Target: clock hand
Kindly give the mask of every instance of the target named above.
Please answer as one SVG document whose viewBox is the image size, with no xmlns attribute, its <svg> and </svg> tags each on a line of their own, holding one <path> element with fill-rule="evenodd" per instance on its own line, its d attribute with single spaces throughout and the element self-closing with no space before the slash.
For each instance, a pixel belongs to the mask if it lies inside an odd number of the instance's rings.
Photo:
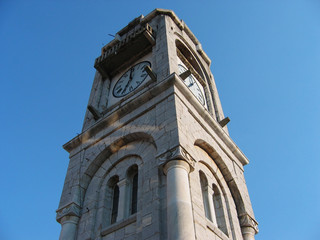
<svg viewBox="0 0 320 240">
<path fill-rule="evenodd" d="M 130 70 L 130 74 L 129 79 L 123 91 L 122 90 L 122 94 L 126 92 L 126 90 L 131 82 L 133 78 L 133 73 L 134 69 L 133 66 Z"/>
<path fill-rule="evenodd" d="M 131 81 L 132 77 L 132 74 L 134 70 L 133 66 L 130 70 L 130 77 L 129 77 Z"/>
</svg>

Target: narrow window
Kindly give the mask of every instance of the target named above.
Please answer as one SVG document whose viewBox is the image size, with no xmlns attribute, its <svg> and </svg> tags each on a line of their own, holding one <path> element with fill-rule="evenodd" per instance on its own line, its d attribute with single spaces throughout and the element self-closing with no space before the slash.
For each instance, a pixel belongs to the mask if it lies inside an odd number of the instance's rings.
<svg viewBox="0 0 320 240">
<path fill-rule="evenodd" d="M 217 186 L 213 184 L 212 186 L 213 192 L 213 201 L 215 213 L 215 216 L 218 228 L 222 231 L 227 235 L 228 235 L 228 233 L 225 218 L 222 201 L 222 197 L 219 190 Z"/>
<path fill-rule="evenodd" d="M 118 212 L 119 198 L 119 188 L 117 184 L 115 184 L 113 190 L 112 206 L 111 219 L 111 224 L 115 223 L 117 219 Z"/>
<path fill-rule="evenodd" d="M 128 194 L 129 198 L 127 202 L 129 210 L 129 212 L 128 210 L 129 215 L 135 214 L 137 212 L 138 204 L 138 166 L 136 165 L 132 165 L 127 171 L 127 178 L 129 183 L 128 186 Z"/>
<path fill-rule="evenodd" d="M 208 187 L 208 183 L 207 179 L 205 175 L 201 170 L 199 174 L 200 176 L 200 181 L 202 194 L 204 209 L 206 218 L 212 221 L 212 218 L 209 203 Z"/>
<path fill-rule="evenodd" d="M 138 186 L 138 172 L 133 176 L 132 185 L 132 189 L 131 206 L 131 214 L 133 214 L 137 212 L 137 202 Z"/>
</svg>

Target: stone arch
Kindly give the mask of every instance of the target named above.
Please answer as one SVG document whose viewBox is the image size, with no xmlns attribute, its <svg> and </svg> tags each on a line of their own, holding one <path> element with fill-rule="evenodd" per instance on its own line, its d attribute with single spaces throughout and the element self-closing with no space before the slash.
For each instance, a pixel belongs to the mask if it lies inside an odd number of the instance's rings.
<svg viewBox="0 0 320 240">
<path fill-rule="evenodd" d="M 80 229 L 82 229 L 86 238 L 90 238 L 94 239 L 100 235 L 100 230 L 112 224 L 111 217 L 112 190 L 111 188 L 125 177 L 127 168 L 135 164 L 139 166 L 143 165 L 142 158 L 135 154 L 126 154 L 120 159 L 114 162 L 114 164 L 107 164 L 107 161 L 103 162 L 101 166 L 91 180 L 87 188 L 83 193 L 82 207 L 83 209 L 79 222 Z M 108 159 L 117 159 L 117 155 L 113 154 Z M 125 152 L 125 149 L 120 149 L 119 152 Z M 120 172 L 119 169 L 126 169 Z"/>
<path fill-rule="evenodd" d="M 209 185 L 214 193 L 211 192 L 211 196 L 218 195 L 215 193 L 220 193 L 220 204 L 222 208 L 218 212 L 216 208 L 217 206 L 214 202 L 214 198 L 212 198 L 213 202 L 212 207 L 213 208 L 212 213 L 212 218 L 218 228 L 222 231 L 228 236 L 230 236 L 230 234 L 234 234 L 233 226 L 237 216 L 232 216 L 230 208 L 235 205 L 232 195 L 227 183 L 224 178 L 220 170 L 217 166 L 215 161 L 211 165 L 204 160 L 200 160 L 199 163 L 198 169 L 204 173 L 207 176 Z M 212 159 L 208 154 L 208 159 L 212 160 Z M 204 149 L 200 148 L 202 151 Z M 214 167 L 211 166 L 214 164 Z"/>
<path fill-rule="evenodd" d="M 184 47 L 189 50 L 191 54 L 192 52 L 193 57 L 197 60 L 197 63 L 200 67 L 203 72 L 204 75 L 202 77 L 206 76 L 206 79 L 210 79 L 207 72 L 204 70 L 205 68 L 202 63 L 198 56 L 199 55 L 195 53 L 192 48 L 189 44 L 184 38 L 183 36 L 176 32 L 175 31 L 175 35 L 179 38 L 175 41 L 180 41 L 183 46 L 184 44 Z"/>
<path fill-rule="evenodd" d="M 180 39 L 176 39 L 175 43 L 177 48 L 183 55 L 191 64 L 194 68 L 200 75 L 204 80 L 205 78 L 204 73 L 202 69 L 203 68 L 200 63 L 196 56 L 186 42 L 180 35 L 176 33 L 176 34 L 179 38 Z"/>
<path fill-rule="evenodd" d="M 215 111 L 214 107 L 210 104 L 211 102 L 214 106 L 215 105 L 214 101 L 212 84 L 210 80 L 210 77 L 206 69 L 202 63 L 198 56 L 193 49 L 189 44 L 179 33 L 175 32 L 176 39 L 175 42 L 176 47 L 180 52 L 187 60 L 192 66 L 198 74 L 204 83 L 204 89 L 208 103 L 209 112 L 213 113 Z"/>
<path fill-rule="evenodd" d="M 157 148 L 154 140 L 152 136 L 146 133 L 142 132 L 135 132 L 126 135 L 120 138 L 113 142 L 100 152 L 98 156 L 92 161 L 84 172 L 84 173 L 81 177 L 80 181 L 80 185 L 85 189 L 87 188 L 92 178 L 105 160 L 124 146 L 127 145 L 132 142 L 139 141 L 143 141 L 147 142 L 151 144 L 156 148 Z"/>
<path fill-rule="evenodd" d="M 108 217 L 110 214 L 110 209 L 106 209 L 105 204 L 108 196 L 107 192 L 110 179 L 112 179 L 115 174 L 120 181 L 127 177 L 129 171 L 132 167 L 136 167 L 143 172 L 144 161 L 155 155 L 156 151 L 156 147 L 151 138 L 141 138 L 141 136 L 147 136 L 145 135 L 134 135 L 136 136 L 140 136 L 140 138 L 131 138 L 129 140 L 125 137 L 117 140 L 101 151 L 99 155 L 95 158 L 91 164 L 94 162 L 97 164 L 95 172 L 87 170 L 86 174 L 83 178 L 83 186 L 81 196 L 81 206 L 83 209 L 83 214 L 81 215 L 79 225 L 82 225 L 81 229 L 85 229 L 86 237 L 94 237 L 100 234 L 100 230 L 108 226 L 103 224 L 110 224 Z M 86 219 L 93 219 L 90 224 L 86 224 Z M 114 151 L 110 151 L 111 147 Z M 115 144 L 120 142 L 121 144 Z"/>
<path fill-rule="evenodd" d="M 194 145 L 199 147 L 203 150 L 213 159 L 223 176 L 230 190 L 233 199 L 235 203 L 238 216 L 238 217 L 244 215 L 242 214 L 246 214 L 246 208 L 240 191 L 239 190 L 238 184 L 232 175 L 231 171 L 222 159 L 221 157 L 210 144 L 205 141 L 201 139 L 197 139 L 194 144 Z"/>
</svg>

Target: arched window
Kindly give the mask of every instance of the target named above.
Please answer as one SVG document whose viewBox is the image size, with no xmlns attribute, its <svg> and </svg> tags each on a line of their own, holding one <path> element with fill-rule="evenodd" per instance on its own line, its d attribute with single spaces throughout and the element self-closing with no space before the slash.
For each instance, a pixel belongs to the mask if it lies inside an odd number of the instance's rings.
<svg viewBox="0 0 320 240">
<path fill-rule="evenodd" d="M 137 212 L 137 202 L 138 186 L 138 171 L 133 177 L 132 185 L 132 189 L 131 206 L 131 214 L 133 214 Z"/>
<path fill-rule="evenodd" d="M 129 211 L 130 215 L 135 213 L 137 212 L 138 194 L 138 166 L 136 165 L 134 165 L 130 167 L 127 172 L 127 176 L 129 181 L 129 197 L 130 195 L 129 204 Z"/>
<path fill-rule="evenodd" d="M 200 181 L 202 194 L 204 209 L 207 220 L 208 218 L 211 222 L 212 220 L 211 212 L 210 208 L 209 199 L 208 187 L 208 183 L 207 179 L 205 175 L 201 170 L 199 173 L 200 177 Z"/>
<path fill-rule="evenodd" d="M 115 223 L 117 219 L 118 213 L 119 197 L 119 188 L 117 184 L 115 184 L 113 188 L 113 196 L 112 203 L 111 220 L 111 224 Z"/>
<path fill-rule="evenodd" d="M 212 185 L 213 193 L 213 197 L 212 195 L 215 213 L 216 221 L 218 228 L 227 235 L 228 235 L 228 233 L 225 218 L 222 201 L 222 197 L 218 188 L 215 184 Z"/>
<path fill-rule="evenodd" d="M 107 214 L 106 218 L 107 224 L 112 224 L 116 222 L 117 221 L 119 202 L 119 189 L 118 185 L 117 185 L 119 181 L 119 177 L 118 176 L 114 176 L 110 178 L 107 184 L 108 185 L 108 189 L 106 197 L 106 206 Z"/>
<path fill-rule="evenodd" d="M 192 74 L 196 74 L 197 73 L 201 79 L 204 79 L 203 71 L 202 70 L 193 54 L 188 49 L 180 40 L 177 40 L 175 41 L 177 49 L 177 54 L 179 58 L 183 61 L 188 61 L 186 62 L 190 63 L 190 66 L 187 66 L 189 69 L 191 65 L 192 66 L 192 68 L 197 72 Z"/>
</svg>

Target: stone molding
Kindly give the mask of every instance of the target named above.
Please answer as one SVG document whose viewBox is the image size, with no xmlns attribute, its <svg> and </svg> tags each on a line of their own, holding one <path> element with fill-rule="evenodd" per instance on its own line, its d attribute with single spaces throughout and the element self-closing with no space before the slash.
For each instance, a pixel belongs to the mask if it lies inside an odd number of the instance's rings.
<svg viewBox="0 0 320 240">
<path fill-rule="evenodd" d="M 61 222 L 61 219 L 66 216 L 75 216 L 80 217 L 80 214 L 81 210 L 80 206 L 74 203 L 71 203 L 55 211 L 57 212 L 56 219 L 59 222 Z"/>
<path fill-rule="evenodd" d="M 255 230 L 256 234 L 259 232 L 258 225 L 257 221 L 249 215 L 247 214 L 242 214 L 244 215 L 240 215 L 239 218 L 241 228 L 251 227 L 252 228 Z"/>
<path fill-rule="evenodd" d="M 119 222 L 113 223 L 115 224 L 106 227 L 101 230 L 101 236 L 104 236 L 116 231 L 117 230 L 126 226 L 132 223 L 136 222 L 137 216 L 137 214 L 135 214 Z"/>
<path fill-rule="evenodd" d="M 196 161 L 191 157 L 191 156 L 182 146 L 178 145 L 178 146 L 172 148 L 167 151 L 166 152 L 159 155 L 157 157 L 159 164 L 160 165 L 164 166 L 166 163 L 172 160 L 183 160 L 189 164 L 191 168 L 191 171 L 193 171 L 195 164 Z"/>
<path fill-rule="evenodd" d="M 127 106 L 120 108 L 119 106 L 111 112 L 106 116 L 102 118 L 95 124 L 85 131 L 67 143 L 63 145 L 63 148 L 69 152 L 69 153 L 80 146 L 83 145 L 82 147 L 86 147 L 100 140 L 97 138 L 95 142 L 91 141 L 90 144 L 88 140 L 99 132 L 103 129 L 110 125 L 116 120 L 131 112 L 140 106 L 141 106 L 140 102 L 147 102 L 159 93 L 173 86 L 175 86 L 188 98 L 190 102 L 195 108 L 199 115 L 208 123 L 211 128 L 218 136 L 222 140 L 226 146 L 234 155 L 240 162 L 243 166 L 249 163 L 249 161 L 227 133 L 223 130 L 219 123 L 213 119 L 211 115 L 206 111 L 196 98 L 194 98 L 190 90 L 186 86 L 181 79 L 176 73 L 173 73 L 165 79 L 151 87 L 148 91 L 143 92 L 131 101 L 128 96 L 128 102 L 124 101 L 122 104 Z M 232 158 L 226 151 L 224 146 L 220 146 L 223 150 L 225 152 Z M 100 137 L 101 139 L 105 137 L 105 135 Z M 191 111 L 190 113 L 195 116 Z M 157 104 L 160 100 L 159 101 L 152 106 Z"/>
</svg>

